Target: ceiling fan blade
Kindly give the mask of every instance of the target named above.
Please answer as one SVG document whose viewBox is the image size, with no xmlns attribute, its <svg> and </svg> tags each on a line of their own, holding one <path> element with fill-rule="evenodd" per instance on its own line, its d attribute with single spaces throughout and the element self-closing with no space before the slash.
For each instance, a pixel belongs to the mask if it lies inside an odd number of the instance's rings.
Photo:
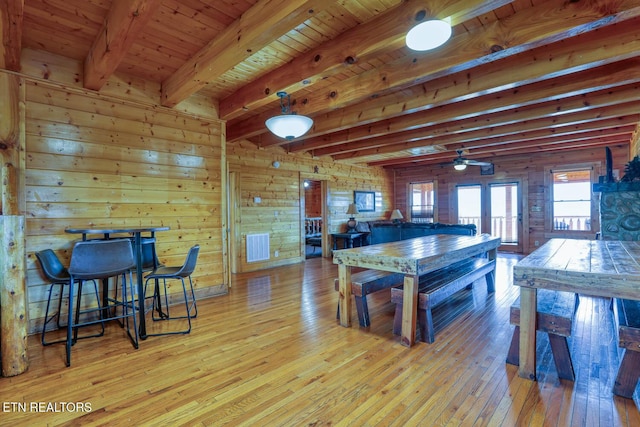
<svg viewBox="0 0 640 427">
<path fill-rule="evenodd" d="M 481 166 L 489 166 L 493 164 L 489 162 L 487 162 L 479 161 L 467 159 L 466 160 L 465 158 L 464 163 L 468 165 Z"/>
</svg>

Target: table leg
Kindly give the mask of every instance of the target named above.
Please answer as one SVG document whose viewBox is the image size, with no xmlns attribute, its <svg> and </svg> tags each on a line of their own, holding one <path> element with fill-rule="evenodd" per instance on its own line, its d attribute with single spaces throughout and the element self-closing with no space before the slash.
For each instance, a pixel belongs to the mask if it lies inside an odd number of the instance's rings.
<svg viewBox="0 0 640 427">
<path fill-rule="evenodd" d="M 404 280 L 403 302 L 402 323 L 401 344 L 410 348 L 415 343 L 417 310 L 418 297 L 419 279 L 419 275 L 405 275 Z"/>
<path fill-rule="evenodd" d="M 351 266 L 347 266 L 342 264 L 338 264 L 339 290 L 339 300 L 340 324 L 345 327 L 351 327 L 351 276 L 352 270 Z"/>
<path fill-rule="evenodd" d="M 519 372 L 519 377 L 536 380 L 536 339 L 537 289 L 522 286 L 520 289 L 520 311 Z"/>
<path fill-rule="evenodd" d="M 140 232 L 134 232 L 134 242 L 136 249 L 136 273 L 138 296 L 138 305 L 139 327 L 139 338 L 143 340 L 147 338 L 146 332 L 145 313 L 145 305 L 142 263 L 142 257 L 141 234 Z"/>
</svg>

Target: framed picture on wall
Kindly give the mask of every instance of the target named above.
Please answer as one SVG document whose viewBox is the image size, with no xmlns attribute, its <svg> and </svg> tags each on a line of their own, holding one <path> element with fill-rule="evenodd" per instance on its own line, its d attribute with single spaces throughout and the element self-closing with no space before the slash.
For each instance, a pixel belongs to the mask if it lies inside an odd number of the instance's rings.
<svg viewBox="0 0 640 427">
<path fill-rule="evenodd" d="M 354 191 L 354 202 L 357 207 L 359 212 L 375 212 L 375 192 L 361 191 Z"/>
</svg>

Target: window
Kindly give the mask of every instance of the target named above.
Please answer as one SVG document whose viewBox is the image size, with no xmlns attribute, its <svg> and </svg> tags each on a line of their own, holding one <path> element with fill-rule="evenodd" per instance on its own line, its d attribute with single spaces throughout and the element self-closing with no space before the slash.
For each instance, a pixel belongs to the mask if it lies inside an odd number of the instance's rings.
<svg viewBox="0 0 640 427">
<path fill-rule="evenodd" d="M 552 189 L 552 199 L 551 230 L 557 230 L 584 231 L 591 231 L 592 227 L 592 215 L 591 178 L 593 167 L 579 169 L 557 169 L 551 170 Z"/>
<path fill-rule="evenodd" d="M 410 208 L 411 222 L 420 223 L 434 223 L 435 201 L 435 188 L 433 180 L 428 182 L 416 183 L 410 183 Z"/>
</svg>

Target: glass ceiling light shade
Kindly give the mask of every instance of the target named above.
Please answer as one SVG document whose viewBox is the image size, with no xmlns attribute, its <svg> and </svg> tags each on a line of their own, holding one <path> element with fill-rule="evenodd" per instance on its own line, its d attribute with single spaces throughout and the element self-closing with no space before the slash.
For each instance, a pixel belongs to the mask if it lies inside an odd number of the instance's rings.
<svg viewBox="0 0 640 427">
<path fill-rule="evenodd" d="M 452 31 L 450 24 L 443 20 L 428 20 L 413 27 L 406 35 L 406 44 L 410 49 L 418 51 L 424 51 L 434 49 L 442 45 L 451 37 Z"/>
<path fill-rule="evenodd" d="M 297 115 L 290 111 L 290 96 L 285 92 L 278 92 L 277 94 L 280 98 L 280 102 L 282 115 L 272 117 L 266 120 L 265 124 L 270 131 L 277 136 L 288 140 L 292 140 L 305 134 L 313 125 L 313 120 L 307 116 Z"/>
<path fill-rule="evenodd" d="M 463 163 L 461 164 L 454 164 L 454 169 L 460 171 L 465 170 L 467 166 L 467 165 Z"/>
</svg>

